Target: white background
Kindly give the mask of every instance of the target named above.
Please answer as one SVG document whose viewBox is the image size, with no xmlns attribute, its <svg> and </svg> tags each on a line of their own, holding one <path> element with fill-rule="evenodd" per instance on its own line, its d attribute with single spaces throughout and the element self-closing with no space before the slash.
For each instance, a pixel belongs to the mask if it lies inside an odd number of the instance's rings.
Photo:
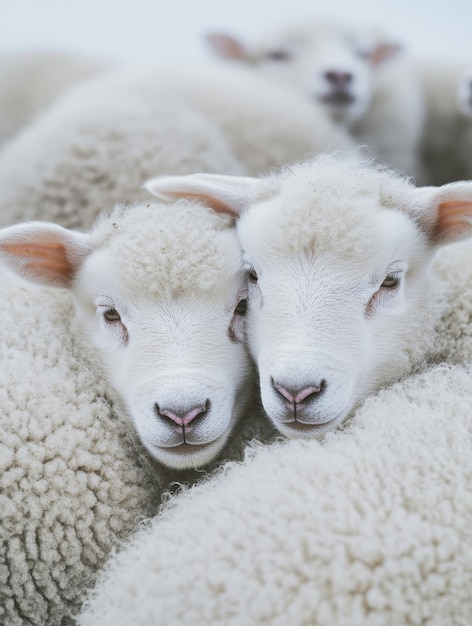
<svg viewBox="0 0 472 626">
<path fill-rule="evenodd" d="M 83 52 L 122 61 L 132 61 L 203 60 L 212 58 L 202 41 L 202 34 L 210 30 L 223 30 L 248 38 L 279 24 L 309 17 L 335 17 L 349 23 L 382 26 L 390 36 L 402 41 L 416 57 L 464 61 L 472 61 L 472 0 L 396 0 L 388 2 L 380 0 L 326 0 L 324 2 L 309 0 L 46 0 L 0 0 L 0 51 L 48 48 Z"/>
</svg>

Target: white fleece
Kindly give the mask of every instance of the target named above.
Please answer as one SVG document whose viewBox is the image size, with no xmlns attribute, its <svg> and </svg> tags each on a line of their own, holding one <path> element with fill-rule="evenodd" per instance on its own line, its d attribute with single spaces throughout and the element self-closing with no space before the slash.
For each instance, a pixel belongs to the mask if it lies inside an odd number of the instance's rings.
<svg viewBox="0 0 472 626">
<path fill-rule="evenodd" d="M 242 625 L 351 626 L 468 626 L 472 615 L 470 588 L 472 581 L 472 499 L 469 486 L 472 479 L 472 391 L 470 366 L 438 366 L 385 390 L 367 400 L 344 430 L 328 436 L 325 441 L 289 441 L 251 450 L 243 464 L 227 465 L 218 476 L 170 501 L 169 505 L 110 561 L 77 621 L 80 626 L 147 626 L 154 623 L 169 626 L 238 626 Z"/>
<path fill-rule="evenodd" d="M 65 52 L 36 50 L 24 52 L 0 52 L 0 145 L 11 138 L 75 84 L 112 69 L 115 65 L 104 60 Z"/>
<path fill-rule="evenodd" d="M 0 155 L 0 226 L 26 219 L 47 219 L 68 227 L 85 227 L 91 224 L 99 210 L 113 206 L 117 202 L 134 202 L 148 197 L 142 186 L 143 181 L 155 175 L 206 172 L 256 175 L 263 171 L 295 160 L 308 153 L 351 147 L 351 141 L 323 113 L 290 88 L 267 81 L 247 70 L 199 66 L 150 66 L 119 69 L 90 81 L 73 90 L 6 147 Z"/>
</svg>

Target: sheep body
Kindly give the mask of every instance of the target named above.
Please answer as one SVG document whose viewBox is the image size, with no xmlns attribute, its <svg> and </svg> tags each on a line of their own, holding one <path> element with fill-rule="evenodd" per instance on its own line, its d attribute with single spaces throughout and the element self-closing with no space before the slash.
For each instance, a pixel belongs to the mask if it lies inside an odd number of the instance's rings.
<svg viewBox="0 0 472 626">
<path fill-rule="evenodd" d="M 331 123 L 324 114 L 284 87 L 264 81 L 244 69 L 231 71 L 209 66 L 159 68 L 155 66 L 117 70 L 78 87 L 7 147 L 0 156 L 0 223 L 4 225 L 23 219 L 48 219 L 69 227 L 83 227 L 91 224 L 98 210 L 118 202 L 134 202 L 148 196 L 141 186 L 146 178 L 158 174 L 202 171 L 255 174 L 296 159 L 309 152 L 349 147 L 351 143 L 345 134 Z"/>
<path fill-rule="evenodd" d="M 328 436 L 325 441 L 291 441 L 253 449 L 243 463 L 226 468 L 221 474 L 179 496 L 111 559 L 76 622 L 81 626 L 118 626 L 163 623 L 173 626 L 261 624 L 306 626 L 331 624 L 464 626 L 470 622 L 472 606 L 469 590 L 472 582 L 472 536 L 469 522 L 472 511 L 472 501 L 468 487 L 472 476 L 471 367 L 438 365 L 369 398 L 344 431 Z"/>
<path fill-rule="evenodd" d="M 0 622 L 14 626 L 27 623 L 52 626 L 71 622 L 85 587 L 90 584 L 113 545 L 125 538 L 143 517 L 154 514 L 165 486 L 173 479 L 194 481 L 200 474 L 192 471 L 178 473 L 156 463 L 137 440 L 131 420 L 134 399 L 129 397 L 129 380 L 144 376 L 146 385 L 162 354 L 167 362 L 156 367 L 164 372 L 171 358 L 165 337 L 156 344 L 160 315 L 184 324 L 179 314 L 179 300 L 186 299 L 188 312 L 194 316 L 190 343 L 202 342 L 206 320 L 198 317 L 210 308 L 214 315 L 233 316 L 223 296 L 218 303 L 211 294 L 218 288 L 227 296 L 239 274 L 240 252 L 230 220 L 194 204 L 186 206 L 140 206 L 118 211 L 100 222 L 90 237 L 96 250 L 83 264 L 73 284 L 74 306 L 70 291 L 33 286 L 4 270 L 1 284 L 2 346 L 0 398 Z M 120 272 L 127 275 L 136 296 L 128 304 L 145 312 L 137 325 L 147 329 L 147 345 L 126 369 L 139 328 L 129 327 L 129 347 L 116 346 L 116 330 L 95 328 L 100 319 L 85 295 L 83 280 L 91 281 L 87 288 L 103 298 L 104 252 L 112 253 L 112 284 L 124 284 Z M 227 371 L 233 423 L 241 414 L 251 390 L 250 379 L 241 387 L 249 372 L 244 347 L 230 338 L 225 322 L 210 318 L 214 329 L 209 363 L 204 373 L 212 385 L 211 370 L 219 341 L 227 352 L 226 363 L 218 361 L 218 376 Z M 259 425 L 242 423 L 236 442 L 224 451 L 229 456 L 240 454 L 244 439 L 258 432 Z M 184 345 L 178 349 L 185 372 L 204 355 L 202 348 L 196 356 Z M 0 232 L 1 255 L 8 254 L 4 230 Z M 220 394 L 222 379 L 214 383 L 216 394 Z M 190 390 L 186 388 L 179 393 L 183 398 Z M 156 392 L 166 385 L 161 379 Z M 175 352 L 178 341 L 169 346 Z"/>
<path fill-rule="evenodd" d="M 18 131 L 32 120 L 73 85 L 81 81 L 106 71 L 113 67 L 113 63 L 83 56 L 61 52 L 32 51 L 30 52 L 5 52 L 0 54 L 0 145 L 7 140 L 11 139 Z"/>
</svg>

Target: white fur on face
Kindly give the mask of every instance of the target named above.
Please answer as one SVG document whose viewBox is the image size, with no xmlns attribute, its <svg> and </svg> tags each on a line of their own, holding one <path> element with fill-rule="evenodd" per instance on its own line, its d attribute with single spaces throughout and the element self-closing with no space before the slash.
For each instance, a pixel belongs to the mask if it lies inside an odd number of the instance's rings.
<svg viewBox="0 0 472 626">
<path fill-rule="evenodd" d="M 127 406 L 141 440 L 152 455 L 167 465 L 178 468 L 198 467 L 212 460 L 223 447 L 243 407 L 248 391 L 246 384 L 249 371 L 249 360 L 244 347 L 244 307 L 237 306 L 246 296 L 247 288 L 240 250 L 234 230 L 228 227 L 210 228 L 224 219 L 201 208 L 198 214 L 203 225 L 209 219 L 209 233 L 199 237 L 193 221 L 184 209 L 168 208 L 168 216 L 163 208 L 153 218 L 151 209 L 137 228 L 140 234 L 133 243 L 133 218 L 124 224 L 117 220 L 121 230 L 88 258 L 80 269 L 74 287 L 79 319 L 87 335 L 98 350 L 109 378 Z M 183 239 L 192 224 L 195 233 Z"/>
<path fill-rule="evenodd" d="M 265 410 L 281 433 L 290 437 L 309 437 L 316 436 L 339 425 L 359 401 L 374 390 L 402 373 L 410 357 L 410 340 L 421 343 L 420 337 L 427 332 L 423 310 L 428 284 L 427 276 L 431 251 L 424 233 L 404 213 L 381 206 L 380 191 L 363 189 L 363 181 L 340 169 L 337 180 L 327 178 L 324 189 L 317 184 L 317 174 L 295 169 L 293 179 L 285 179 L 283 193 L 252 206 L 239 222 L 238 232 L 253 282 L 249 292 L 248 338 L 251 351 L 259 369 L 262 401 Z"/>
<path fill-rule="evenodd" d="M 250 58 L 257 68 L 276 79 L 288 82 L 314 100 L 322 104 L 333 118 L 349 125 L 364 116 L 369 108 L 372 96 L 372 63 L 367 59 L 369 48 L 372 44 L 366 37 L 337 25 L 320 21 L 269 35 L 251 50 Z"/>
</svg>

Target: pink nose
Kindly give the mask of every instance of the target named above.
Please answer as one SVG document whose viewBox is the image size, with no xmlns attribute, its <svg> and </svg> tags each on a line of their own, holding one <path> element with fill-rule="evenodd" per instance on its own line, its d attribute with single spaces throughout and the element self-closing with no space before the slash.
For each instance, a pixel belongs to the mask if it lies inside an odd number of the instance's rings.
<svg viewBox="0 0 472 626">
<path fill-rule="evenodd" d="M 320 383 L 311 385 L 301 389 L 296 390 L 287 388 L 273 381 L 272 382 L 274 388 L 282 397 L 288 401 L 290 405 L 300 405 L 307 400 L 313 400 L 319 397 L 324 391 L 326 387 L 326 383 L 323 379 Z"/>
<path fill-rule="evenodd" d="M 187 428 L 192 421 L 199 416 L 201 416 L 207 412 L 209 404 L 207 399 L 204 404 L 193 408 L 183 414 L 181 411 L 169 409 L 161 409 L 156 402 L 155 406 L 156 414 L 160 417 L 168 419 L 180 427 Z"/>
<path fill-rule="evenodd" d="M 324 75 L 326 79 L 331 86 L 339 90 L 343 90 L 347 88 L 353 77 L 351 73 L 347 72 L 342 72 L 330 70 L 331 71 L 326 71 Z"/>
</svg>

